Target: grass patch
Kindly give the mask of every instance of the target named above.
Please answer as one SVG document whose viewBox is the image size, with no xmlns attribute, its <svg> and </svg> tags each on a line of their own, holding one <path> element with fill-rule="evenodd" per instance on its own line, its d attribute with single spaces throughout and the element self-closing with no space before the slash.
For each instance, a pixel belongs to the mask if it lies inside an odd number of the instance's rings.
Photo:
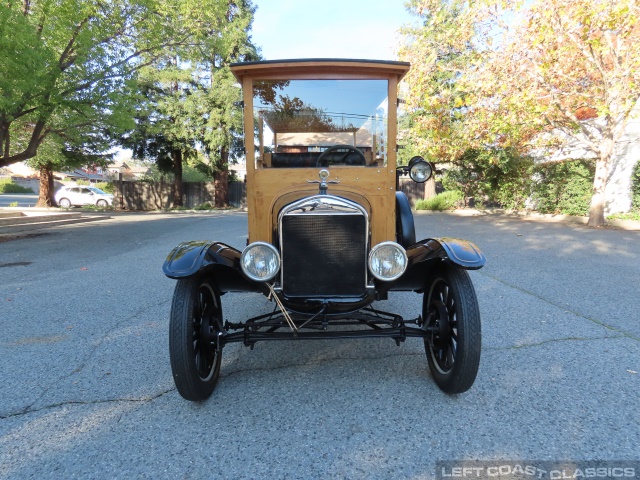
<svg viewBox="0 0 640 480">
<path fill-rule="evenodd" d="M 415 208 L 417 210 L 444 211 L 456 208 L 462 199 L 462 195 L 459 191 L 455 191 L 447 191 L 430 198 L 416 201 Z"/>
<path fill-rule="evenodd" d="M 640 221 L 640 209 L 633 209 L 632 211 L 625 213 L 618 213 L 607 217 L 607 220 L 631 220 Z"/>
<path fill-rule="evenodd" d="M 108 211 L 113 210 L 112 206 L 101 207 L 96 205 L 84 205 L 80 208 L 84 211 L 89 211 L 93 212 L 100 211 Z"/>
</svg>

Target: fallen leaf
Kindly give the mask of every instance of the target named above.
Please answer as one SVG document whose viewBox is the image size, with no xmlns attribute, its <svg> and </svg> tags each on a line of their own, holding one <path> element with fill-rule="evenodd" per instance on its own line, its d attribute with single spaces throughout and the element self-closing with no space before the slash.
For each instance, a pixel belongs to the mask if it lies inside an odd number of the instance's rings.
<svg viewBox="0 0 640 480">
<path fill-rule="evenodd" d="M 88 268 L 86 267 L 81 267 L 80 270 L 88 270 Z"/>
<path fill-rule="evenodd" d="M 633 370 L 628 370 L 626 371 L 632 374 L 637 374 L 637 372 Z"/>
</svg>

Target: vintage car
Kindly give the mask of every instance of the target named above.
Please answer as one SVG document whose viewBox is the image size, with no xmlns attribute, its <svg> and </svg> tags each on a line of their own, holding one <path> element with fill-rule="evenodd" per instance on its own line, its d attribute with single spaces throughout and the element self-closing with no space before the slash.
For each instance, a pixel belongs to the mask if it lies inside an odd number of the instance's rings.
<svg viewBox="0 0 640 480">
<path fill-rule="evenodd" d="M 472 242 L 450 238 L 428 238 L 416 241 L 412 210 L 407 198 L 399 189 L 399 175 L 409 175 L 415 182 L 425 182 L 432 175 L 432 164 L 416 156 L 405 166 L 397 166 L 398 84 L 411 67 L 408 63 L 392 61 L 306 59 L 236 63 L 230 68 L 242 87 L 247 178 L 248 240 L 243 250 L 212 240 L 188 241 L 172 249 L 163 266 L 164 275 L 177 280 L 171 308 L 169 350 L 173 377 L 179 393 L 187 400 L 200 401 L 210 397 L 219 379 L 223 347 L 236 341 L 251 347 L 258 341 L 390 337 L 398 344 L 411 336 L 423 339 L 432 378 L 443 391 L 453 394 L 469 390 L 476 377 L 480 358 L 481 334 L 479 306 L 467 271 L 483 267 L 486 258 Z M 221 296 L 235 292 L 255 292 L 266 296 L 275 304 L 272 312 L 238 322 L 223 318 Z M 413 319 L 379 309 L 380 302 L 399 290 L 418 293 Z"/>
</svg>

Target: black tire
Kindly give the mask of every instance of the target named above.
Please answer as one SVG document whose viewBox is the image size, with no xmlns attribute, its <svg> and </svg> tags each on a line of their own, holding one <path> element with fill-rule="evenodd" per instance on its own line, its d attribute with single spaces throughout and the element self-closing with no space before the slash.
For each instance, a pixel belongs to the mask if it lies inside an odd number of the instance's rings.
<svg viewBox="0 0 640 480">
<path fill-rule="evenodd" d="M 70 200 L 66 198 L 61 198 L 59 202 L 58 202 L 60 207 L 63 208 L 67 209 L 72 207 Z"/>
<path fill-rule="evenodd" d="M 99 207 L 102 208 L 106 208 L 108 206 L 108 202 L 105 200 L 101 200 L 103 199 L 99 200 L 98 200 L 96 204 L 98 208 Z"/>
<path fill-rule="evenodd" d="M 434 274 L 424 294 L 422 314 L 425 328 L 431 329 L 433 333 L 425 339 L 425 349 L 430 370 L 435 382 L 442 391 L 451 394 L 466 392 L 474 383 L 479 367 L 481 348 L 481 324 L 479 308 L 474 288 L 467 272 L 462 268 L 452 264 L 443 264 Z"/>
<path fill-rule="evenodd" d="M 222 331 L 222 311 L 219 294 L 214 286 L 208 280 L 195 277 L 178 280 L 174 291 L 170 319 L 169 346 L 171 367 L 175 384 L 180 395 L 187 400 L 202 401 L 208 399 L 215 388 L 219 378 L 222 354 L 220 335 Z"/>
</svg>

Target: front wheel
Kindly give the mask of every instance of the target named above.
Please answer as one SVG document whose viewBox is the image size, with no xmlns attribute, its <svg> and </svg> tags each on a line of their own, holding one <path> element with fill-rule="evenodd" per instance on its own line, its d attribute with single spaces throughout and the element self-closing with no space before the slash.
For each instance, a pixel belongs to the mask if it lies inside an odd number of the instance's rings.
<svg viewBox="0 0 640 480">
<path fill-rule="evenodd" d="M 70 200 L 66 198 L 62 198 L 59 202 L 59 207 L 67 209 L 72 207 Z"/>
<path fill-rule="evenodd" d="M 205 279 L 192 277 L 178 280 L 174 293 L 171 309 L 169 340 L 170 360 L 174 381 L 180 395 L 187 400 L 200 401 L 207 399 L 212 393 L 217 383 L 220 371 L 222 348 L 221 337 L 223 329 L 220 297 L 215 287 Z"/>
<path fill-rule="evenodd" d="M 478 304 L 475 292 L 468 273 L 460 267 L 450 264 L 444 265 L 432 275 L 432 279 L 424 294 L 422 315 L 424 320 L 424 326 L 428 332 L 425 342 L 425 348 L 430 370 L 434 380 L 440 389 L 449 394 L 455 394 L 467 391 L 474 383 L 479 366 L 481 347 L 481 324 Z"/>
</svg>

